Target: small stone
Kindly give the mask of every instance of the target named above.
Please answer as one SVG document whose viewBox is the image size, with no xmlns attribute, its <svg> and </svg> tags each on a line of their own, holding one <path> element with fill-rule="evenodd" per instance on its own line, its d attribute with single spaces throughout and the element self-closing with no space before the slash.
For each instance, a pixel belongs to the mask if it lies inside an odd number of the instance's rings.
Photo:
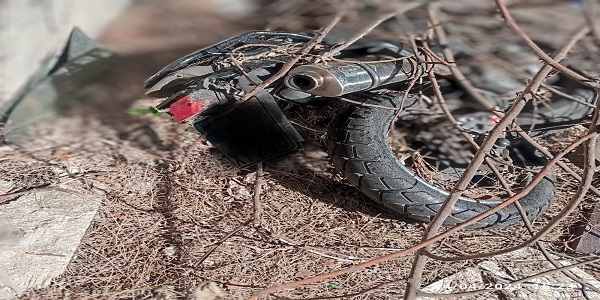
<svg viewBox="0 0 600 300">
<path fill-rule="evenodd" d="M 163 250 L 166 256 L 171 257 L 173 257 L 176 253 L 177 251 L 175 247 L 174 246 L 171 246 L 167 247 Z"/>
<path fill-rule="evenodd" d="M 215 282 L 206 281 L 199 284 L 197 288 L 195 289 L 193 294 L 194 296 L 194 300 L 215 300 L 221 297 L 225 297 L 225 292 L 214 283 Z"/>
</svg>

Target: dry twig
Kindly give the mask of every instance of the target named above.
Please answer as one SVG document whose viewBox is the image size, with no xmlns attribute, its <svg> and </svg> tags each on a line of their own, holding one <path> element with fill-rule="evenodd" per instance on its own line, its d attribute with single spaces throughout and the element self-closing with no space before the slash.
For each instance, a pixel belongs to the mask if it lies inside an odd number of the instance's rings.
<svg viewBox="0 0 600 300">
<path fill-rule="evenodd" d="M 252 90 L 243 96 L 237 103 L 241 103 L 249 99 L 265 88 L 273 83 L 287 74 L 287 73 L 298 61 L 312 50 L 316 46 L 321 43 L 323 39 L 329 32 L 341 19 L 343 15 L 338 13 L 333 19 L 326 28 L 316 34 L 314 38 L 310 41 L 304 44 L 299 53 L 291 57 L 282 67 L 278 72 L 264 81 L 259 84 Z"/>
<path fill-rule="evenodd" d="M 568 153 L 583 143 L 591 139 L 596 133 L 586 135 L 556 155 L 523 190 L 496 207 L 490 210 L 464 222 L 444 232 L 398 252 L 393 253 L 362 263 L 343 269 L 293 282 L 278 285 L 255 292 L 249 299 L 257 299 L 263 296 L 280 291 L 318 282 L 330 278 L 356 271 L 381 263 L 405 256 L 432 245 L 440 241 L 493 214 L 512 204 L 526 195 L 549 173 L 556 163 Z"/>
<path fill-rule="evenodd" d="M 221 244 L 234 235 L 240 231 L 252 221 L 252 219 L 248 219 L 241 224 L 236 228 L 227 234 L 213 245 L 194 265 L 194 268 L 198 268 Z"/>
<path fill-rule="evenodd" d="M 254 227 L 260 227 L 262 213 L 263 211 L 260 199 L 261 195 L 261 190 L 263 182 L 263 163 L 258 161 L 257 166 L 256 177 L 255 181 L 254 186 L 253 205 L 254 203 L 253 212 L 253 223 Z"/>
<path fill-rule="evenodd" d="M 385 13 L 371 22 L 365 26 L 357 33 L 342 44 L 333 48 L 327 53 L 323 55 L 323 59 L 334 56 L 335 54 L 351 45 L 372 31 L 372 30 L 383 22 L 399 14 L 402 14 L 420 6 L 424 4 L 425 2 L 421 0 L 412 1 L 403 5 L 389 13 Z M 387 6 L 386 9 L 390 9 Z"/>
<path fill-rule="evenodd" d="M 587 261 L 582 262 L 570 265 L 564 266 L 543 272 L 517 280 L 510 282 L 510 284 L 515 285 L 519 285 L 527 282 L 534 279 L 560 272 L 581 266 L 592 264 L 600 261 L 600 257 L 596 259 L 591 259 Z M 450 294 L 438 294 L 423 292 L 420 293 L 421 295 L 426 297 L 445 298 L 451 298 L 472 296 L 488 292 L 494 291 L 494 289 L 481 289 L 467 292 Z"/>
<path fill-rule="evenodd" d="M 447 65 L 456 81 L 466 92 L 484 108 L 490 111 L 494 111 L 496 109 L 495 105 L 478 92 L 475 87 L 464 75 L 457 67 L 452 51 L 449 47 L 447 38 L 444 30 L 437 16 L 439 9 L 439 1 L 432 1 L 428 6 L 428 16 L 438 42 L 441 47 L 445 59 L 448 63 Z"/>
<path fill-rule="evenodd" d="M 558 63 L 562 59 L 553 58 L 548 55 L 533 42 L 528 36 L 517 24 L 511 16 L 503 0 L 495 0 L 498 8 L 506 22 L 525 43 L 543 62 L 559 71 L 565 75 L 585 85 L 596 89 L 600 89 L 600 83 L 590 79 Z M 580 26 L 578 31 L 583 31 L 583 35 L 587 34 L 591 29 L 585 24 Z"/>
<path fill-rule="evenodd" d="M 513 105 L 490 132 L 469 165 L 440 209 L 423 236 L 423 242 L 435 236 L 445 220 L 450 214 L 454 206 L 458 200 L 485 159 L 487 154 L 492 148 L 496 140 L 505 129 L 516 117 L 524 107 L 527 101 L 525 96 L 537 90 L 548 74 L 552 71 L 552 67 L 545 65 L 533 78 L 531 82 L 525 87 L 524 91 L 517 96 Z M 423 272 L 428 258 L 419 254 L 422 252 L 417 252 L 414 261 L 408 286 L 405 294 L 405 298 L 411 300 L 416 298 L 421 285 Z M 561 48 L 552 60 L 556 62 L 564 58 L 567 52 L 572 48 L 576 41 L 582 38 L 589 31 L 584 28 L 575 35 Z M 502 0 L 497 0 L 498 5 L 503 6 Z M 522 33 L 521 29 L 517 27 L 517 32 Z M 588 134 L 588 139 L 592 137 Z"/>
</svg>

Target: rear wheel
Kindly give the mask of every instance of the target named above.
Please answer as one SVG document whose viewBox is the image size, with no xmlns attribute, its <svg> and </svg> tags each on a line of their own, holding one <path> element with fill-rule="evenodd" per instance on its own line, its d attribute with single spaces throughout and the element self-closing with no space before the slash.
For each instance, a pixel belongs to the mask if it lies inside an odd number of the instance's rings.
<svg viewBox="0 0 600 300">
<path fill-rule="evenodd" d="M 407 215 L 418 220 L 429 222 L 438 212 L 449 193 L 442 188 L 428 182 L 418 175 L 407 165 L 407 161 L 398 158 L 389 141 L 388 131 L 397 111 L 373 106 L 351 106 L 340 113 L 330 126 L 327 137 L 327 149 L 331 156 L 335 165 L 349 181 L 361 190 L 365 195 L 396 212 Z M 542 214 L 549 206 L 555 198 L 555 178 L 549 176 L 543 178 L 529 194 L 518 201 L 526 212 L 528 219 L 533 220 Z M 491 209 L 500 204 L 502 200 L 489 200 L 462 196 L 454 206 L 451 216 L 446 219 L 444 226 L 454 226 Z M 469 228 L 500 228 L 523 223 L 515 205 L 511 205 L 481 220 Z M 368 103 L 393 108 L 400 106 L 400 101 L 392 97 L 379 96 L 371 93 L 364 93 Z"/>
</svg>

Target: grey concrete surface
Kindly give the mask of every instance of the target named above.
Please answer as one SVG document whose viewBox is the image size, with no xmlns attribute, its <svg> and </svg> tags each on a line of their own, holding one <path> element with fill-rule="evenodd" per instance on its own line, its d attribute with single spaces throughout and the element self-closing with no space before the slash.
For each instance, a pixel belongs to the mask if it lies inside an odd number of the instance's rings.
<svg viewBox="0 0 600 300">
<path fill-rule="evenodd" d="M 535 277 L 520 284 L 503 284 L 502 282 L 512 281 L 535 275 L 543 271 L 554 267 L 545 259 L 540 251 L 532 248 L 525 248 L 516 251 L 496 256 L 480 263 L 475 267 L 467 268 L 445 278 L 439 280 L 424 288 L 425 292 L 442 294 L 464 292 L 473 290 L 490 288 L 499 291 L 485 294 L 486 299 L 506 299 L 506 295 L 501 294 L 508 291 L 517 299 L 545 300 L 580 299 L 584 298 L 581 292 L 581 285 L 559 272 Z M 568 270 L 586 283 L 594 287 L 600 287 L 600 281 L 576 266 Z M 503 281 L 493 285 L 484 278 L 490 275 Z M 571 263 L 558 257 L 552 256 L 561 266 L 569 266 Z M 587 295 L 591 299 L 600 299 L 600 294 L 588 290 Z M 519 268 L 520 265 L 529 266 L 532 262 L 538 262 L 536 268 Z M 421 297 L 420 300 L 430 300 L 437 299 L 436 297 Z M 514 271 L 509 274 L 506 270 Z"/>
<path fill-rule="evenodd" d="M 0 299 L 11 299 L 26 289 L 45 286 L 55 277 L 63 273 L 72 256 L 95 214 L 101 199 L 101 195 L 81 195 L 74 193 L 52 190 L 29 194 L 21 197 L 17 200 L 1 205 L 0 211 Z"/>
<path fill-rule="evenodd" d="M 0 299 L 12 299 L 25 289 L 46 286 L 51 279 L 61 274 L 65 269 L 95 214 L 100 200 L 99 195 L 88 195 L 84 196 L 54 190 L 34 193 L 22 197 L 17 200 L 0 205 Z M 71 0 L 6 0 L 0 2 L 0 75 L 0 107 L 6 105 L 18 90 L 39 67 L 43 59 L 54 55 L 61 50 L 73 27 L 78 26 L 92 38 L 97 37 L 108 23 L 119 15 L 129 4 L 132 0 L 89 0 L 85 1 Z M 0 178 L 0 195 L 9 192 L 11 184 Z"/>
</svg>

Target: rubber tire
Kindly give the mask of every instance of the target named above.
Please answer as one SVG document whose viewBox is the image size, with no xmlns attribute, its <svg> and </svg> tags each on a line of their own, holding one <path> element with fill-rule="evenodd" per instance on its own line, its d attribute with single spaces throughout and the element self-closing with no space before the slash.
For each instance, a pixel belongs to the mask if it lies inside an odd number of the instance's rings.
<svg viewBox="0 0 600 300">
<path fill-rule="evenodd" d="M 350 106 L 338 115 L 330 125 L 327 136 L 327 149 L 333 160 L 334 164 L 351 183 L 357 187 L 367 196 L 394 211 L 421 221 L 430 222 L 437 213 L 449 193 L 446 191 L 426 182 L 416 175 L 395 156 L 388 141 L 388 130 L 395 113 L 395 110 L 364 106 Z M 545 212 L 555 198 L 555 176 L 547 176 L 542 179 L 531 192 L 518 201 L 531 221 Z M 483 200 L 461 197 L 457 202 L 450 216 L 444 221 L 444 226 L 451 227 L 485 212 L 498 205 L 501 201 Z M 481 220 L 468 228 L 501 228 L 523 223 L 515 205 L 511 205 Z M 392 98 L 372 96 L 366 102 L 388 107 L 397 107 L 398 103 Z"/>
</svg>

